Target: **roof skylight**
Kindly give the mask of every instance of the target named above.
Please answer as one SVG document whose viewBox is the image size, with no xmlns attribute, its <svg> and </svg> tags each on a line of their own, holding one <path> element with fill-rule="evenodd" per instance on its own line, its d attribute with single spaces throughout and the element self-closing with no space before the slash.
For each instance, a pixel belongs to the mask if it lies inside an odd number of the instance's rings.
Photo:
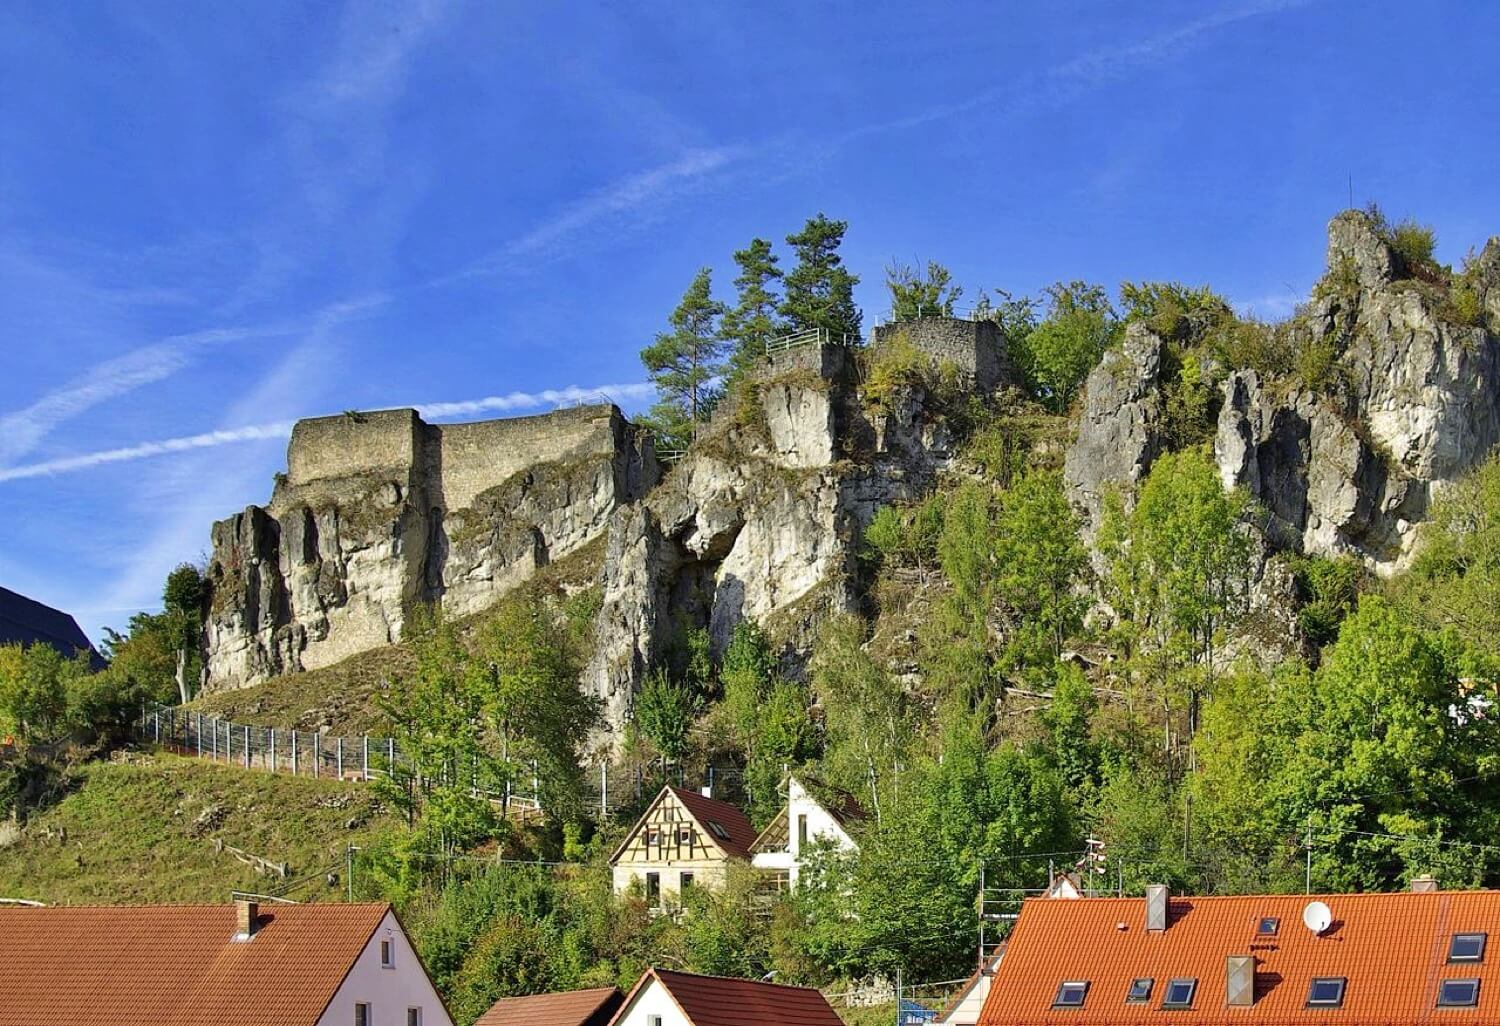
<svg viewBox="0 0 1500 1026">
<path fill-rule="evenodd" d="M 1458 933 L 1451 936 L 1448 957 L 1448 962 L 1482 962 L 1488 934 L 1482 933 Z"/>
<path fill-rule="evenodd" d="M 1264 917 L 1258 920 L 1256 931 L 1257 935 L 1266 936 L 1274 936 L 1278 934 L 1280 921 L 1278 917 Z"/>
<path fill-rule="evenodd" d="M 1342 1005 L 1346 984 L 1346 978 L 1314 978 L 1310 984 L 1306 1003 L 1308 1007 L 1338 1007 Z"/>
<path fill-rule="evenodd" d="M 1153 978 L 1137 978 L 1132 981 L 1125 1000 L 1129 1003 L 1144 1003 L 1149 1000 L 1154 982 Z"/>
<path fill-rule="evenodd" d="M 1053 1007 L 1062 1008 L 1083 1007 L 1089 985 L 1088 981 L 1064 981 L 1059 986 Z"/>
<path fill-rule="evenodd" d="M 1162 1003 L 1162 1008 L 1177 1008 L 1182 1009 L 1191 1008 L 1196 989 L 1197 978 L 1174 978 L 1169 981 L 1166 987 Z"/>
<path fill-rule="evenodd" d="M 1476 1006 L 1480 983 L 1479 979 L 1450 979 L 1441 981 L 1437 1002 L 1438 1007 L 1471 1007 Z"/>
</svg>

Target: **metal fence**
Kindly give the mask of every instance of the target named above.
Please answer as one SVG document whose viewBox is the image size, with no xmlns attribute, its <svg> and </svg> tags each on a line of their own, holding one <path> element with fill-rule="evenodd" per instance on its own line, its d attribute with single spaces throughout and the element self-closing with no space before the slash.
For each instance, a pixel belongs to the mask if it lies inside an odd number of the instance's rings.
<svg viewBox="0 0 1500 1026">
<path fill-rule="evenodd" d="M 237 723 L 210 714 L 172 706 L 145 704 L 136 728 L 140 739 L 182 754 L 246 769 L 353 782 L 367 782 L 408 764 L 396 738 L 370 735 L 336 736 L 325 733 Z M 743 771 L 737 768 L 711 767 L 701 773 L 689 774 L 683 767 L 659 761 L 629 765 L 600 764 L 584 768 L 583 805 L 604 819 L 642 804 L 668 783 L 734 802 L 744 799 Z M 545 789 L 535 762 L 531 767 L 530 789 L 510 784 L 503 793 L 476 788 L 474 792 L 508 808 L 540 810 Z"/>
<path fill-rule="evenodd" d="M 825 328 L 815 327 L 787 334 L 766 342 L 766 356 L 785 350 L 813 344 L 830 344 L 848 346 L 860 346 L 863 340 L 857 335 L 842 333 L 834 333 Z"/>
</svg>

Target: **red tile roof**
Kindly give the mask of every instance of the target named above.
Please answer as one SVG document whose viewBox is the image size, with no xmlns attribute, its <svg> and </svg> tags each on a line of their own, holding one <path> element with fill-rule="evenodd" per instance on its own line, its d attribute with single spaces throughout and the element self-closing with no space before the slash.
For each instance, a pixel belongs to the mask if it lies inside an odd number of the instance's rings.
<svg viewBox="0 0 1500 1026">
<path fill-rule="evenodd" d="M 1145 899 L 1028 900 L 1009 939 L 980 1019 L 980 1026 L 1170 1023 L 1182 1025 L 1336 1023 L 1340 1026 L 1401 1026 L 1423 1022 L 1500 1024 L 1500 891 L 1248 897 L 1172 898 L 1166 931 L 1149 933 L 1144 929 Z M 1226 1007 L 1226 957 L 1255 957 L 1255 1002 L 1249 1007 Z M 1475 977 L 1481 981 L 1477 1008 L 1436 1008 L 1440 980 Z M 1489 932 L 1492 941 L 1482 963 L 1448 964 L 1450 936 L 1465 932 Z M 1345 977 L 1348 982 L 1341 1008 L 1306 1008 L 1310 981 L 1316 977 Z M 1164 1010 L 1160 1004 L 1169 979 L 1197 978 L 1192 1011 Z M 1333 924 L 1320 936 L 1303 926 L 1303 909 L 1315 899 L 1331 907 Z M 1082 1008 L 1052 1008 L 1062 981 L 1089 981 Z M 1154 979 L 1150 1001 L 1128 1005 L 1124 999 L 1133 978 Z M 1275 936 L 1257 936 L 1257 923 L 1267 916 L 1280 920 Z"/>
<path fill-rule="evenodd" d="M 616 986 L 568 992 L 507 998 L 498 1001 L 476 1021 L 475 1026 L 605 1026 L 625 999 L 622 993 Z"/>
<path fill-rule="evenodd" d="M 636 984 L 611 1023 L 619 1023 L 629 1010 L 636 995 L 654 979 L 667 991 L 693 1026 L 843 1026 L 842 1021 L 821 993 L 814 989 L 739 979 L 699 975 L 660 969 L 649 969 Z"/>
<path fill-rule="evenodd" d="M 710 828 L 710 838 L 732 856 L 748 859 L 757 834 L 747 817 L 739 808 L 728 802 L 705 797 L 697 792 L 668 786 L 667 788 L 702 825 Z M 719 823 L 729 836 L 723 837 L 711 829 L 711 823 Z"/>
<path fill-rule="evenodd" d="M 384 904 L 261 905 L 258 930 L 250 941 L 235 941 L 236 909 L 233 905 L 112 907 L 0 908 L 0 1026 L 118 1026 L 126 1022 L 157 1026 L 286 1026 L 315 1024 L 390 907 Z"/>
</svg>

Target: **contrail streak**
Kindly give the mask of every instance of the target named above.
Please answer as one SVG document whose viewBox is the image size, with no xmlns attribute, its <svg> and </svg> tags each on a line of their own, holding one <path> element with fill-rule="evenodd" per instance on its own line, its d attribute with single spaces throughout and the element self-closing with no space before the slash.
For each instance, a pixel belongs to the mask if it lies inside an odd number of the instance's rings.
<svg viewBox="0 0 1500 1026">
<path fill-rule="evenodd" d="M 50 476 L 81 471 L 104 465 L 244 442 L 286 438 L 292 430 L 293 421 L 280 421 L 152 441 L 0 469 L 0 482 Z M 492 412 L 508 412 L 592 401 L 625 402 L 649 399 L 655 395 L 655 387 L 649 383 L 639 382 L 583 388 L 575 386 L 532 393 L 519 391 L 479 399 L 421 404 L 414 407 L 426 419 L 438 419 Z"/>
</svg>

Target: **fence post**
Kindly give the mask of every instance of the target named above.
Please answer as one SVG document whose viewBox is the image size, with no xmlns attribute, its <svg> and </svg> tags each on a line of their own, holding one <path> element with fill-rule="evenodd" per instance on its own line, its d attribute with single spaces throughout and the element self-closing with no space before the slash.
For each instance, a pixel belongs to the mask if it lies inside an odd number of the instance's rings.
<svg viewBox="0 0 1500 1026">
<path fill-rule="evenodd" d="M 320 774 L 321 744 L 321 734 L 314 730 L 313 735 L 314 761 L 314 771 L 313 775 L 316 779 Z"/>
<path fill-rule="evenodd" d="M 160 712 L 158 709 L 154 714 L 154 740 L 158 745 L 160 742 L 160 735 L 161 719 Z"/>
<path fill-rule="evenodd" d="M 270 768 L 272 773 L 277 772 L 276 753 L 276 728 L 272 727 L 269 734 L 270 744 Z"/>
<path fill-rule="evenodd" d="M 343 738 L 341 737 L 336 739 L 336 775 L 341 781 L 343 777 Z"/>
<path fill-rule="evenodd" d="M 247 724 L 243 729 L 244 755 L 244 765 L 246 769 L 250 769 L 251 763 L 250 734 L 250 729 Z"/>
<path fill-rule="evenodd" d="M 388 738 L 388 776 L 394 777 L 395 773 L 395 764 L 394 759 L 395 753 L 394 742 L 394 738 Z"/>
<path fill-rule="evenodd" d="M 601 825 L 607 818 L 607 803 L 608 799 L 607 795 L 608 783 L 608 761 L 601 762 L 601 786 L 600 809 L 600 819 Z"/>
<path fill-rule="evenodd" d="M 195 739 L 197 755 L 201 759 L 203 752 L 202 739 L 201 735 L 203 718 L 201 712 L 196 715 L 196 734 Z"/>
<path fill-rule="evenodd" d="M 369 739 L 368 735 L 362 735 L 362 780 L 367 782 L 370 778 L 369 769 Z"/>
<path fill-rule="evenodd" d="M 297 732 L 294 727 L 291 737 L 291 773 L 294 777 L 298 774 L 297 754 Z"/>
</svg>

